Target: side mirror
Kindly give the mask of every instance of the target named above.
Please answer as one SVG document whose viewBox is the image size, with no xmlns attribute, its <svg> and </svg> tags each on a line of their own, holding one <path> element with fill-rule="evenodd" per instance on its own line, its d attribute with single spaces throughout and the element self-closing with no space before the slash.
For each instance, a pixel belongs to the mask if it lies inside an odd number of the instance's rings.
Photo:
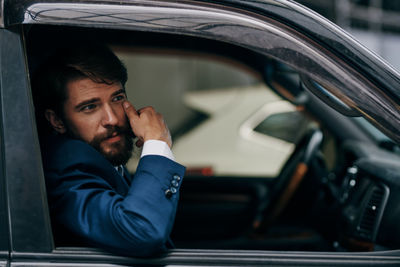
<svg viewBox="0 0 400 267">
<path fill-rule="evenodd" d="M 300 76 L 297 72 L 285 64 L 274 61 L 269 61 L 265 68 L 263 77 L 267 85 L 280 96 L 295 105 L 301 105 L 305 104 L 308 100 L 308 96 L 306 91 L 302 87 Z"/>
</svg>

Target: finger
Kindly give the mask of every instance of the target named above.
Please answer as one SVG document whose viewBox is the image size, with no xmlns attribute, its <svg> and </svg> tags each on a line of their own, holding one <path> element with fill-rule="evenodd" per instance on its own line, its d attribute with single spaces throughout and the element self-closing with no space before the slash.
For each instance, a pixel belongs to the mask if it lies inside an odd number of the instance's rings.
<svg viewBox="0 0 400 267">
<path fill-rule="evenodd" d="M 147 112 L 154 113 L 155 111 L 153 107 L 151 106 L 145 106 L 147 107 L 143 107 L 137 110 L 137 113 L 141 114 L 142 113 Z"/>
<path fill-rule="evenodd" d="M 123 103 L 123 107 L 125 112 L 129 119 L 130 120 L 139 118 L 138 112 L 136 110 L 132 104 L 128 101 L 124 101 Z"/>
</svg>

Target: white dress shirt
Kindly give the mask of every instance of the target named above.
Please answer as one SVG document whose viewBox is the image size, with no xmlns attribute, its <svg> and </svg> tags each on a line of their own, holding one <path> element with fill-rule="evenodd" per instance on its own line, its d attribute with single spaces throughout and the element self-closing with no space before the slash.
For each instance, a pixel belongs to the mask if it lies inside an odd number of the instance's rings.
<svg viewBox="0 0 400 267">
<path fill-rule="evenodd" d="M 158 140 L 148 140 L 144 142 L 144 143 L 141 155 L 141 157 L 143 157 L 147 155 L 158 155 L 166 157 L 171 160 L 175 161 L 175 159 L 170 148 L 167 144 L 166 142 Z"/>
<path fill-rule="evenodd" d="M 148 140 L 144 142 L 144 143 L 140 157 L 143 157 L 147 155 L 156 155 L 163 156 L 173 161 L 175 161 L 175 159 L 170 148 L 167 144 L 166 142 L 158 140 Z M 118 165 L 120 166 L 114 166 L 114 167 L 118 173 L 122 176 L 124 176 L 124 170 L 122 165 Z"/>
</svg>

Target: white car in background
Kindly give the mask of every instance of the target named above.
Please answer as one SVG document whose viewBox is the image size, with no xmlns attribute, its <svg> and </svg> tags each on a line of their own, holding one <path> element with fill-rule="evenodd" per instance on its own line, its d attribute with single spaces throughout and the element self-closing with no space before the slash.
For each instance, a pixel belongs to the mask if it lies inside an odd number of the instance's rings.
<svg viewBox="0 0 400 267">
<path fill-rule="evenodd" d="M 295 143 L 312 123 L 293 104 L 283 100 L 264 85 L 256 85 L 248 88 L 234 88 L 189 92 L 184 95 L 184 103 L 189 107 L 208 116 L 205 121 L 174 141 L 173 150 L 176 159 L 188 168 L 188 174 L 253 177 L 276 177 L 295 148 Z M 293 120 L 290 125 L 287 120 Z"/>
</svg>

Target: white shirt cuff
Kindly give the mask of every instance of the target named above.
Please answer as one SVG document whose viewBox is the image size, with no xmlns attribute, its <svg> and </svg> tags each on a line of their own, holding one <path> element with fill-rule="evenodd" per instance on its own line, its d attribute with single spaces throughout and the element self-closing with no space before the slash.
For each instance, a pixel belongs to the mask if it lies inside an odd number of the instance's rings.
<svg viewBox="0 0 400 267">
<path fill-rule="evenodd" d="M 166 157 L 171 160 L 175 161 L 175 159 L 170 148 L 167 144 L 166 142 L 158 140 L 148 140 L 144 143 L 141 155 L 141 157 L 143 157 L 147 155 L 157 155 Z"/>
</svg>

